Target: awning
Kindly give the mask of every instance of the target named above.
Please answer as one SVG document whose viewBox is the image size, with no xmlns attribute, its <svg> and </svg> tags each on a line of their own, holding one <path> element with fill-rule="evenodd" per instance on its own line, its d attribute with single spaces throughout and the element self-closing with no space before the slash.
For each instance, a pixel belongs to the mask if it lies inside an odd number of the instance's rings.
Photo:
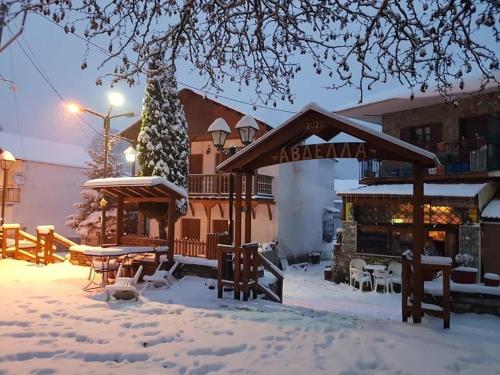
<svg viewBox="0 0 500 375">
<path fill-rule="evenodd" d="M 187 198 L 188 194 L 186 190 L 174 184 L 163 177 L 153 176 L 149 177 L 130 177 L 108 178 L 89 180 L 84 184 L 84 188 L 94 189 L 107 192 L 112 195 L 127 198 L 167 198 L 172 197 L 176 199 Z"/>
<path fill-rule="evenodd" d="M 424 183 L 424 196 L 429 197 L 441 197 L 472 198 L 476 197 L 483 188 L 487 185 L 486 183 L 478 184 L 438 184 Z M 337 195 L 344 196 L 413 196 L 413 184 L 383 184 L 381 185 L 371 185 L 349 190 L 341 191 L 337 191 Z"/>
<path fill-rule="evenodd" d="M 486 206 L 483 210 L 481 214 L 481 217 L 487 219 L 500 219 L 500 198 L 498 199 L 494 199 L 489 203 Z"/>
</svg>

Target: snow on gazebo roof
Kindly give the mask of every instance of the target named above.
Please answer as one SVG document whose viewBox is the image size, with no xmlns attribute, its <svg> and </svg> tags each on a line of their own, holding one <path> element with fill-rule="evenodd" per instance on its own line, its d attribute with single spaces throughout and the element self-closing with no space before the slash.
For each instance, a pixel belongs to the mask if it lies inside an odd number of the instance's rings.
<svg viewBox="0 0 500 375">
<path fill-rule="evenodd" d="M 481 214 L 482 219 L 483 218 L 490 219 L 500 219 L 500 198 L 496 199 L 493 199 L 490 203 L 489 202 L 483 210 Z"/>
<path fill-rule="evenodd" d="M 468 198 L 475 198 L 479 193 L 488 183 L 474 184 L 438 184 L 424 183 L 424 195 L 430 197 L 445 197 Z M 413 196 L 413 184 L 383 184 L 381 185 L 371 185 L 343 191 L 337 191 L 337 195 L 374 195 Z"/>
<path fill-rule="evenodd" d="M 169 181 L 163 177 L 155 176 L 149 176 L 145 177 L 129 177 L 107 178 L 95 179 L 87 181 L 84 185 L 84 188 L 108 190 L 111 194 L 122 195 L 126 197 L 161 197 L 172 196 L 178 199 L 181 198 L 187 198 L 188 196 L 186 189 L 180 187 Z"/>
</svg>

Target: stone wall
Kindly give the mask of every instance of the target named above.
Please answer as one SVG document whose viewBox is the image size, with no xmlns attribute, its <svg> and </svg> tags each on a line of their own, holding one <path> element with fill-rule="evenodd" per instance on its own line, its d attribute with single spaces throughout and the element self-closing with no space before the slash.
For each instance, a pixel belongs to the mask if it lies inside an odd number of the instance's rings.
<svg viewBox="0 0 500 375">
<path fill-rule="evenodd" d="M 382 116 L 383 132 L 399 138 L 401 128 L 423 125 L 433 123 L 442 123 L 443 127 L 443 139 L 450 141 L 459 141 L 459 119 L 465 117 L 478 116 L 483 114 L 500 112 L 500 103 L 498 99 L 498 92 L 473 97 L 469 96 L 460 99 L 457 107 L 452 104 L 445 103 L 385 114 Z"/>
<path fill-rule="evenodd" d="M 456 313 L 469 313 L 488 314 L 500 316 L 500 296 L 477 294 L 471 294 L 455 292 L 451 292 L 451 310 Z M 424 302 L 434 304 L 441 305 L 442 296 L 434 296 L 426 294 L 424 297 Z"/>
</svg>

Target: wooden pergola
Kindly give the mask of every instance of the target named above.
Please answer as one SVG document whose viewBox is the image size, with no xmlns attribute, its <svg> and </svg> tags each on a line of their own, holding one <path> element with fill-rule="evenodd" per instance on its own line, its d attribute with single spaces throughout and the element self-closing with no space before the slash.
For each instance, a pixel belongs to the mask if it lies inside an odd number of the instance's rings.
<svg viewBox="0 0 500 375">
<path fill-rule="evenodd" d="M 105 194 L 115 197 L 117 201 L 117 216 L 116 239 L 116 245 L 122 245 L 124 205 L 128 203 L 149 203 L 164 204 L 168 206 L 168 225 L 167 232 L 168 260 L 172 262 L 174 253 L 175 223 L 177 219 L 175 202 L 176 200 L 188 197 L 187 191 L 175 185 L 162 177 L 154 176 L 149 177 L 132 177 L 106 178 L 90 180 L 84 184 L 84 188 L 93 189 Z"/>
<path fill-rule="evenodd" d="M 415 296 L 413 306 L 413 322 L 420 322 L 422 314 L 421 301 L 423 294 L 423 282 L 421 266 L 421 255 L 424 247 L 423 194 L 423 182 L 424 168 L 434 167 L 441 164 L 435 154 L 391 136 L 377 131 L 365 126 L 359 121 L 327 111 L 315 104 L 310 104 L 283 124 L 269 132 L 216 167 L 218 172 L 229 172 L 235 174 L 235 232 L 233 244 L 235 256 L 234 273 L 235 297 L 239 298 L 240 273 L 239 254 L 242 248 L 242 220 L 241 213 L 245 211 L 244 228 L 244 243 L 251 243 L 251 184 L 246 183 L 245 202 L 242 201 L 242 175 L 247 175 L 247 181 L 251 181 L 250 176 L 259 168 L 271 165 L 297 161 L 320 159 L 355 158 L 361 161 L 372 159 L 401 161 L 413 163 L 413 230 L 414 246 L 413 251 Z M 341 132 L 361 140 L 358 142 L 328 143 Z M 324 143 L 311 144 L 304 142 L 313 136 L 319 137 Z"/>
</svg>

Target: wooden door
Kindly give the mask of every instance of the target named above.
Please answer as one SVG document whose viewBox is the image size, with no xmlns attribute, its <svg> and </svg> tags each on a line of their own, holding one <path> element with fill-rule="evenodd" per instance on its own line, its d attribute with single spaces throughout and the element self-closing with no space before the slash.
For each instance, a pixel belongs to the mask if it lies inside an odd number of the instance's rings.
<svg viewBox="0 0 500 375">
<path fill-rule="evenodd" d="M 191 154 L 189 157 L 189 173 L 192 174 L 203 174 L 203 154 Z"/>
<path fill-rule="evenodd" d="M 483 223 L 483 236 L 481 245 L 483 269 L 484 273 L 495 273 L 500 274 L 500 258 L 498 254 L 500 239 L 500 224 L 489 224 Z"/>
<path fill-rule="evenodd" d="M 212 223 L 212 232 L 215 233 L 221 233 L 228 232 L 228 221 L 224 219 L 214 219 Z"/>
<path fill-rule="evenodd" d="M 192 218 L 183 218 L 182 221 L 182 238 L 196 239 L 199 240 L 200 238 L 200 230 L 201 226 L 200 219 Z"/>
</svg>

